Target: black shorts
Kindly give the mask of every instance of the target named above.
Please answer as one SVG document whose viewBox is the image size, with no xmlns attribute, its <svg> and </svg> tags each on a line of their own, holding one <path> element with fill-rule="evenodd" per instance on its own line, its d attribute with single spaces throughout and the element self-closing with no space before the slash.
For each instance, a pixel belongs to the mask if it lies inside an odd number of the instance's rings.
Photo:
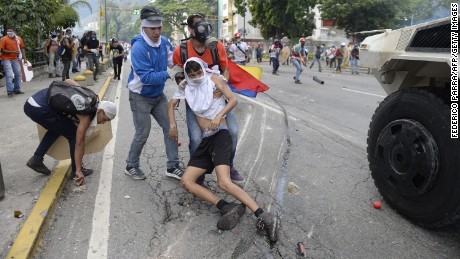
<svg viewBox="0 0 460 259">
<path fill-rule="evenodd" d="M 193 154 L 187 166 L 191 166 L 204 169 L 211 172 L 216 166 L 221 165 L 226 165 L 230 166 L 230 159 L 232 144 L 232 139 L 227 129 L 222 129 L 210 137 L 203 138 L 199 146 Z"/>
</svg>

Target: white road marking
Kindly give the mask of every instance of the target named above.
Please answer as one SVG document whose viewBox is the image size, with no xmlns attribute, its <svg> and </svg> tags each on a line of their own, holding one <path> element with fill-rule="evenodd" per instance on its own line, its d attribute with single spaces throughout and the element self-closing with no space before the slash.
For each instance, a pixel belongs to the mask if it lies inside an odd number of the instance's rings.
<svg viewBox="0 0 460 259">
<path fill-rule="evenodd" d="M 385 98 L 386 96 L 375 94 L 370 93 L 356 90 L 354 90 L 346 88 L 342 88 L 342 90 L 350 91 L 351 92 L 355 92 L 357 93 L 369 95 L 378 97 Z"/>
<path fill-rule="evenodd" d="M 99 183 L 97 195 L 96 195 L 92 225 L 92 230 L 87 254 L 87 258 L 95 258 L 99 259 L 108 257 L 108 245 L 109 233 L 110 217 L 111 197 L 112 177 L 114 158 L 116 138 L 117 134 L 118 122 L 119 115 L 112 120 L 112 129 L 113 137 L 106 147 L 104 151 Z M 119 107 L 121 91 L 122 80 L 118 81 L 115 99 L 114 101 L 117 107 Z"/>
<path fill-rule="evenodd" d="M 314 229 L 314 225 L 313 224 L 307 236 L 308 238 L 309 239 L 310 239 L 313 233 Z"/>
<path fill-rule="evenodd" d="M 253 172 L 253 170 L 257 163 L 260 157 L 261 152 L 262 154 L 262 149 L 264 141 L 265 132 L 266 114 L 266 109 L 264 109 L 264 112 L 261 119 L 260 120 L 261 123 L 260 128 L 260 134 L 258 144 L 259 142 L 259 147 L 257 153 L 256 158 L 253 162 L 253 165 L 249 171 L 247 178 L 247 180 L 245 181 L 244 188 L 242 189 L 246 190 L 247 184 L 248 184 L 250 179 Z"/>
</svg>

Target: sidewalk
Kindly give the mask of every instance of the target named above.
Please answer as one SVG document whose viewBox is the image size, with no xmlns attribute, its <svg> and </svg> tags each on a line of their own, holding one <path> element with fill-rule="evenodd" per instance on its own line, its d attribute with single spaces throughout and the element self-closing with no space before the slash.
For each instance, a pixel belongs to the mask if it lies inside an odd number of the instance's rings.
<svg viewBox="0 0 460 259">
<path fill-rule="evenodd" d="M 5 186 L 5 196 L 0 202 L 0 258 L 5 258 L 9 251 L 11 246 L 25 222 L 42 190 L 50 177 L 39 174 L 27 167 L 26 163 L 33 154 L 39 143 L 36 124 L 24 114 L 23 109 L 24 104 L 29 97 L 38 91 L 49 86 L 52 81 L 62 79 L 58 78 L 48 78 L 48 74 L 43 74 L 35 78 L 30 82 L 23 83 L 21 89 L 25 94 L 9 97 L 7 96 L 5 87 L 0 87 L 0 158 Z M 97 93 L 101 88 L 112 71 L 111 67 L 107 71 L 98 76 L 98 80 L 94 86 L 88 87 Z M 52 170 L 59 162 L 45 155 L 45 165 Z M 24 216 L 21 218 L 14 218 L 14 211 L 20 211 Z M 70 73 L 71 78 L 77 75 L 81 75 L 81 73 Z"/>
</svg>

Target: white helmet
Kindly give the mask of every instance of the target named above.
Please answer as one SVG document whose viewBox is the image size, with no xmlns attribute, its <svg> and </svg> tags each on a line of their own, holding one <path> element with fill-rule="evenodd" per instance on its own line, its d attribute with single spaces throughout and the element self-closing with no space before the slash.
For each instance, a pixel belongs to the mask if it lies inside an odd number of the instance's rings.
<svg viewBox="0 0 460 259">
<path fill-rule="evenodd" d="M 347 43 L 343 42 L 342 41 L 341 46 L 346 46 L 346 44 Z"/>
</svg>

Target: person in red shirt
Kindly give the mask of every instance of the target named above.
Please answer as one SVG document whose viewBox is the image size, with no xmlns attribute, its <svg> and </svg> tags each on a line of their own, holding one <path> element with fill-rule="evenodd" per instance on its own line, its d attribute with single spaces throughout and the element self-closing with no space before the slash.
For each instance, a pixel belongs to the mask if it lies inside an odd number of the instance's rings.
<svg viewBox="0 0 460 259">
<path fill-rule="evenodd" d="M 211 32 L 205 17 L 201 14 L 192 14 L 187 19 L 188 30 L 191 36 L 186 42 L 187 50 L 187 59 L 191 57 L 198 57 L 208 64 L 208 67 L 212 69 L 218 69 L 228 81 L 229 77 L 228 62 L 225 47 L 221 41 L 217 41 L 218 60 L 214 62 L 211 49 L 206 46 L 206 40 L 208 40 Z M 186 117 L 188 132 L 190 140 L 189 149 L 190 157 L 195 152 L 202 140 L 202 132 L 197 122 L 194 113 L 186 103 Z M 230 175 L 232 180 L 237 181 L 243 181 L 244 177 L 238 173 L 238 172 L 234 167 L 233 161 L 235 156 L 238 136 L 238 126 L 232 111 L 227 116 L 227 124 L 229 132 L 232 138 L 231 168 Z M 177 46 L 174 51 L 173 56 L 173 64 L 183 67 L 185 61 L 182 60 L 180 46 Z M 210 30 L 206 33 L 201 35 L 197 32 L 199 26 L 204 26 Z M 204 176 L 198 179 L 197 183 L 203 185 L 204 181 Z"/>
<path fill-rule="evenodd" d="M 4 73 L 5 74 L 7 93 L 10 98 L 15 94 L 22 94 L 25 93 L 21 91 L 21 84 L 22 74 L 21 72 L 22 60 L 27 63 L 25 52 L 25 45 L 21 37 L 17 36 L 14 28 L 11 26 L 7 28 L 7 35 L 1 38 L 0 43 L 1 56 Z M 14 86 L 13 83 L 13 77 L 14 79 Z"/>
</svg>

